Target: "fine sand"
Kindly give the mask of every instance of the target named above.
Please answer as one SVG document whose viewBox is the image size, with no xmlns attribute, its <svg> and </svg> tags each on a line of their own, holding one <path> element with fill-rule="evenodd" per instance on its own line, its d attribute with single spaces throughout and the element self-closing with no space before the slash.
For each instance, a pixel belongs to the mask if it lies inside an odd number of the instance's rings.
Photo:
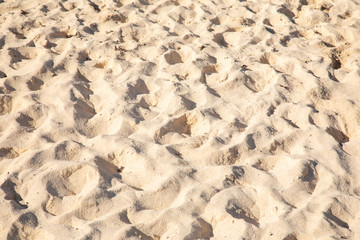
<svg viewBox="0 0 360 240">
<path fill-rule="evenodd" d="M 0 0 L 0 239 L 52 240 L 63 239 L 161 239 L 318 240 L 341 239 L 360 239 L 360 0 L 103 0 Z"/>
</svg>

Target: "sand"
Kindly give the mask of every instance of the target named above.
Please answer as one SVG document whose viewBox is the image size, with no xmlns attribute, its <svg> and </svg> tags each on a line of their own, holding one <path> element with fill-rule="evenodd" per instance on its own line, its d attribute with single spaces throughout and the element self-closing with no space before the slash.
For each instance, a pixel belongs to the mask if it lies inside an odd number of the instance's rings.
<svg viewBox="0 0 360 240">
<path fill-rule="evenodd" d="M 0 0 L 0 239 L 196 239 L 297 240 L 360 239 L 360 2 L 356 0 L 256 0 L 250 1 L 226 0 L 53 0 Z"/>
</svg>

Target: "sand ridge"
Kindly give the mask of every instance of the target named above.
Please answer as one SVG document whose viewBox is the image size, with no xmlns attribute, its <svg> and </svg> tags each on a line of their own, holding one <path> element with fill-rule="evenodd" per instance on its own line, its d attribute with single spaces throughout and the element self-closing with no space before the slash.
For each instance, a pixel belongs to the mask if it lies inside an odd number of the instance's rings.
<svg viewBox="0 0 360 240">
<path fill-rule="evenodd" d="M 360 235 L 359 226 L 360 186 L 359 170 L 360 152 L 360 64 L 360 3 L 354 0 L 262 1 L 149 0 L 15 1 L 0 0 L 0 165 L 0 239 L 282 239 L 286 240 L 319 239 L 357 239 Z"/>
</svg>

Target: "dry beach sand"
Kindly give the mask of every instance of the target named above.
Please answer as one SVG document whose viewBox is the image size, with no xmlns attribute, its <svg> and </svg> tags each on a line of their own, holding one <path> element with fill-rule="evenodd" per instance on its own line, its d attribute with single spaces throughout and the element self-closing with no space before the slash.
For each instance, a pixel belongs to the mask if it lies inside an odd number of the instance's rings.
<svg viewBox="0 0 360 240">
<path fill-rule="evenodd" d="M 360 0 L 255 0 L 249 1 L 227 0 L 47 0 L 0 0 L 0 239 L 196 239 L 297 240 L 360 239 Z"/>
</svg>

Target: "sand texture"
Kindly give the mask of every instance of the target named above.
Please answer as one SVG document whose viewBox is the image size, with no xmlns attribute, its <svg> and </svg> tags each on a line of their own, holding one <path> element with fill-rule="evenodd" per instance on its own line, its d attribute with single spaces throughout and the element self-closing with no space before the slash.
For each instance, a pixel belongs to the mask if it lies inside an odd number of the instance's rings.
<svg viewBox="0 0 360 240">
<path fill-rule="evenodd" d="M 179 239 L 302 240 L 360 239 L 360 0 L 352 0 L 118 0 L 0 0 L 0 240 L 117 239 L 175 240 Z"/>
</svg>

